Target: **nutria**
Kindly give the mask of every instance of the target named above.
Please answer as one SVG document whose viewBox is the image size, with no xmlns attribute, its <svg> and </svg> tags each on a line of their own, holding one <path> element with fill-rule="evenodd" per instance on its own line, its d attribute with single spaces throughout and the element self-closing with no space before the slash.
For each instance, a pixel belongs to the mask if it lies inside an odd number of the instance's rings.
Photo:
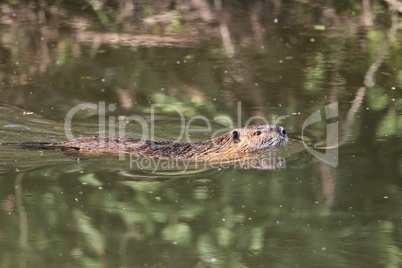
<svg viewBox="0 0 402 268">
<path fill-rule="evenodd" d="M 194 159 L 197 159 L 228 157 L 237 154 L 251 153 L 259 150 L 277 146 L 284 144 L 287 140 L 286 130 L 283 127 L 275 125 L 254 125 L 243 128 L 239 128 L 211 140 L 195 142 L 185 142 L 159 141 L 143 140 L 132 138 L 110 137 L 105 137 L 93 136 L 78 138 L 63 142 L 51 143 L 37 143 L 37 145 L 49 147 L 59 147 L 76 150 L 81 153 L 90 154 L 105 154 L 130 153 L 143 156 Z M 21 143 L 17 144 L 9 143 L 8 142 L 0 145 L 36 145 L 36 143 Z"/>
</svg>

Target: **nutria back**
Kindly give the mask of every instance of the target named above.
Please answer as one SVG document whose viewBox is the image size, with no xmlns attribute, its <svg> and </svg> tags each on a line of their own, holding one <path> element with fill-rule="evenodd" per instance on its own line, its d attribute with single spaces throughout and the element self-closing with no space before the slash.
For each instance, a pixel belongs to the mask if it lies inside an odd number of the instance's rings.
<svg viewBox="0 0 402 268">
<path fill-rule="evenodd" d="M 254 152 L 259 150 L 278 146 L 284 144 L 287 140 L 286 130 L 283 127 L 275 125 L 253 125 L 243 128 L 235 129 L 219 137 L 210 140 L 195 142 L 184 142 L 160 141 L 142 140 L 133 138 L 111 137 L 104 137 L 92 136 L 74 139 L 69 141 L 49 144 L 52 146 L 68 148 L 73 148 L 82 153 L 99 154 L 107 154 L 130 153 L 142 156 L 197 159 L 229 157 L 236 154 L 242 154 Z"/>
</svg>

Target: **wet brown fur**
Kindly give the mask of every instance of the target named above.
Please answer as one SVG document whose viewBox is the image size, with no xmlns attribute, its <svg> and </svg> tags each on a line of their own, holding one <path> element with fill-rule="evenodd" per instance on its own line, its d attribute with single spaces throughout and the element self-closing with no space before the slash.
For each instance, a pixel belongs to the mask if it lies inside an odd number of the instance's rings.
<svg viewBox="0 0 402 268">
<path fill-rule="evenodd" d="M 110 137 L 104 137 L 92 136 L 74 139 L 69 141 L 49 144 L 48 146 L 57 147 L 70 148 L 75 149 L 81 153 L 94 154 L 107 154 L 130 153 L 142 156 L 195 159 L 230 157 L 236 155 L 254 152 L 263 149 L 278 146 L 285 143 L 287 140 L 286 132 L 282 127 L 275 125 L 253 125 L 245 128 L 235 129 L 216 138 L 206 141 L 190 142 L 155 141 L 147 140 L 143 141 L 139 139 L 132 138 Z"/>
</svg>

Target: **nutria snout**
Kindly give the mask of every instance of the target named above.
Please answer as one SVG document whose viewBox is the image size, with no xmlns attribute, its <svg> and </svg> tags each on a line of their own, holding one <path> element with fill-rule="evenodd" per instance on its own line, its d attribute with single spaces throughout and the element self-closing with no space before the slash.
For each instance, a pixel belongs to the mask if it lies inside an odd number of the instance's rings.
<svg viewBox="0 0 402 268">
<path fill-rule="evenodd" d="M 253 125 L 243 128 L 235 129 L 216 138 L 210 140 L 194 142 L 183 142 L 161 141 L 142 140 L 133 138 L 109 137 L 101 137 L 93 136 L 74 139 L 69 141 L 49 144 L 51 146 L 69 148 L 74 148 L 83 153 L 99 154 L 106 153 L 114 154 L 121 153 L 130 153 L 144 156 L 177 158 L 196 159 L 214 159 L 222 157 L 228 157 L 232 155 L 239 154 L 249 153 L 268 148 L 279 146 L 283 144 L 287 141 L 287 134 L 283 127 L 276 125 L 261 124 L 259 125 Z"/>
</svg>

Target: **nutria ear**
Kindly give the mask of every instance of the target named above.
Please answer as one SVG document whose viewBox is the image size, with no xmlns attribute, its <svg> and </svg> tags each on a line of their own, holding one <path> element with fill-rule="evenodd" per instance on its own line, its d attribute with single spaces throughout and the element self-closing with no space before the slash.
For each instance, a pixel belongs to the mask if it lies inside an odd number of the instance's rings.
<svg viewBox="0 0 402 268">
<path fill-rule="evenodd" d="M 240 136 L 240 132 L 236 130 L 235 129 L 232 133 L 232 139 L 236 142 L 240 142 L 241 140 Z"/>
</svg>

